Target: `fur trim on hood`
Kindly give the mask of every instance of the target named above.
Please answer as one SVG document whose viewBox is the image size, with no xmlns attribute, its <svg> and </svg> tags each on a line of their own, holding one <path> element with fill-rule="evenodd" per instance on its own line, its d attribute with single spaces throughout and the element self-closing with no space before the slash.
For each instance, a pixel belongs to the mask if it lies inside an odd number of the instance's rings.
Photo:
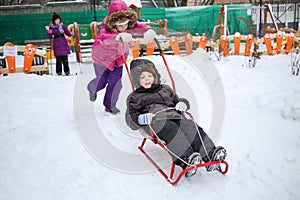
<svg viewBox="0 0 300 200">
<path fill-rule="evenodd" d="M 117 32 L 116 25 L 116 23 L 121 23 L 127 21 L 128 21 L 128 26 L 127 30 L 129 30 L 133 29 L 137 22 L 138 18 L 137 19 L 137 15 L 134 11 L 130 11 L 125 3 L 122 0 L 119 0 L 111 2 L 110 7 L 109 5 L 108 15 L 106 18 L 104 23 L 105 27 L 106 30 L 112 32 Z"/>
</svg>

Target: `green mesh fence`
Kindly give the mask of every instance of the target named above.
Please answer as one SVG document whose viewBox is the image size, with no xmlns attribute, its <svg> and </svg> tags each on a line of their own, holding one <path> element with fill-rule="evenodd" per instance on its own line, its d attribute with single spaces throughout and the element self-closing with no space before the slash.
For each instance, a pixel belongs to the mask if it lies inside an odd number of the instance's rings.
<svg viewBox="0 0 300 200">
<path fill-rule="evenodd" d="M 154 21 L 167 19 L 169 32 L 190 32 L 191 34 L 200 33 L 198 34 L 206 33 L 206 35 L 211 36 L 219 15 L 221 5 L 217 5 L 213 6 L 186 7 L 172 8 L 146 8 L 142 9 L 142 19 Z M 50 23 L 52 13 L 44 13 L 46 14 L 14 15 L 0 15 L 0 24 L 1 28 L 0 33 L 0 45 L 2 46 L 7 42 L 11 42 L 15 44 L 23 45 L 25 40 L 33 40 L 46 39 L 46 31 L 44 27 Z M 228 25 L 230 33 L 231 34 L 238 31 L 242 34 L 247 34 L 251 33 L 251 4 L 236 4 L 234 5 L 228 5 Z M 85 11 L 83 12 L 72 12 L 60 13 L 63 22 L 66 26 L 75 22 L 82 24 L 85 29 L 94 19 L 94 15 L 93 11 Z M 97 21 L 101 21 L 107 14 L 107 10 L 100 10 L 96 12 Z"/>
<path fill-rule="evenodd" d="M 19 45 L 23 45 L 25 40 L 33 40 L 46 39 L 46 33 L 45 26 L 49 25 L 51 21 L 51 17 L 52 13 L 44 13 L 46 14 L 14 15 L 4 15 L 0 16 L 0 24 L 1 28 L 0 33 L 0 45 L 2 46 L 7 42 L 11 42 Z M 59 13 L 62 19 L 62 21 L 66 27 L 70 24 L 77 22 L 80 24 L 90 24 L 94 19 L 94 13 L 91 11 L 87 12 L 73 12 Z M 101 10 L 97 12 L 97 19 L 102 20 L 107 14 L 107 10 Z M 83 28 L 87 28 L 84 25 Z"/>
<path fill-rule="evenodd" d="M 184 31 L 189 32 L 194 35 L 197 33 L 201 34 L 204 33 L 209 36 L 211 36 L 217 21 L 221 8 L 220 4 L 215 6 L 189 7 L 184 7 L 177 9 L 171 8 L 167 8 L 165 13 L 167 18 L 169 22 L 169 31 Z M 227 25 L 229 29 L 229 33 L 233 34 L 238 31 L 242 34 L 247 34 L 251 33 L 251 17 L 251 4 L 244 4 L 240 5 L 228 5 L 227 8 L 228 8 Z"/>
</svg>

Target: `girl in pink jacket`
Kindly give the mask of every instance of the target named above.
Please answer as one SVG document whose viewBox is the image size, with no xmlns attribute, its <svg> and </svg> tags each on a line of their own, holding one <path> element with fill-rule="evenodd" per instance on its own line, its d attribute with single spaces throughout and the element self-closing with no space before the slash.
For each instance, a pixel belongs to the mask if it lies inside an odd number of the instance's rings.
<svg viewBox="0 0 300 200">
<path fill-rule="evenodd" d="M 96 77 L 88 83 L 88 88 L 90 95 L 90 99 L 93 103 L 97 97 L 97 92 L 101 90 L 106 86 L 106 90 L 103 102 L 105 111 L 115 115 L 121 111 L 115 106 L 122 86 L 121 81 L 124 62 L 118 46 L 119 40 L 126 43 L 130 42 L 132 39 L 132 34 L 144 34 L 144 39 L 148 42 L 154 41 L 155 33 L 151 27 L 143 24 L 139 24 L 136 13 L 129 10 L 126 4 L 121 0 L 117 0 L 110 3 L 107 17 L 105 17 L 101 24 L 101 29 L 99 34 L 95 40 L 92 50 L 92 56 Z M 126 59 L 129 52 L 129 47 L 122 50 Z"/>
</svg>

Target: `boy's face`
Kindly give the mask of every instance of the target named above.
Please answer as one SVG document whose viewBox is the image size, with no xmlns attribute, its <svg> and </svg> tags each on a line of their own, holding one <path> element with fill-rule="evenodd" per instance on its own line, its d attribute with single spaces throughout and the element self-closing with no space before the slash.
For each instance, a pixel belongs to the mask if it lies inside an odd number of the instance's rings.
<svg viewBox="0 0 300 200">
<path fill-rule="evenodd" d="M 127 23 L 123 25 L 116 25 L 116 28 L 118 32 L 125 32 L 126 31 L 128 27 L 128 23 Z"/>
<path fill-rule="evenodd" d="M 139 83 L 140 85 L 141 86 L 146 89 L 151 88 L 152 84 L 153 84 L 155 79 L 154 78 L 153 74 L 149 72 L 145 71 L 146 72 L 142 72 L 140 75 Z"/>
</svg>

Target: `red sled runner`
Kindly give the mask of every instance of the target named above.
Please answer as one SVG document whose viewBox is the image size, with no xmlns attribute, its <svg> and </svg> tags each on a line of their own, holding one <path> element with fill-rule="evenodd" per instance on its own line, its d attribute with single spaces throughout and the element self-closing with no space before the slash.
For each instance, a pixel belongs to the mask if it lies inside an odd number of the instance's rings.
<svg viewBox="0 0 300 200">
<path fill-rule="evenodd" d="M 150 132 L 146 132 L 141 144 L 138 148 L 155 167 L 160 173 L 170 184 L 175 185 L 181 180 L 182 176 L 189 172 L 198 168 L 209 167 L 209 166 L 223 174 L 226 174 L 229 166 L 227 162 L 223 159 L 197 164 L 191 164 L 187 163 L 187 167 L 182 170 L 178 173 L 175 174 L 175 164 L 173 160 L 171 164 L 171 169 L 167 172 L 160 167 L 155 160 L 151 157 L 149 153 L 147 153 L 144 147 L 147 140 L 151 140 L 154 144 L 158 144 L 162 148 L 170 153 L 172 153 L 168 148 L 164 142 L 160 139 L 150 125 L 148 125 Z M 160 45 L 156 38 L 155 41 L 158 48 L 169 76 L 171 80 L 174 93 L 176 93 L 175 87 L 175 83 L 167 63 L 165 58 L 164 53 L 160 46 Z M 131 75 L 127 64 L 125 58 L 123 51 L 122 51 L 124 43 L 120 42 L 119 45 L 120 52 L 122 53 L 122 57 L 124 61 L 125 65 L 132 88 L 134 90 L 133 80 Z M 191 114 L 187 112 L 184 112 L 191 118 L 193 122 L 194 120 Z M 173 108 L 167 108 L 170 109 L 175 109 Z M 152 113 L 155 115 L 157 113 Z"/>
<path fill-rule="evenodd" d="M 175 166 L 174 162 L 172 162 L 171 167 L 169 174 L 162 169 L 151 157 L 145 150 L 143 147 L 148 139 L 147 137 L 144 137 L 142 143 L 138 148 L 147 158 L 156 168 L 161 174 L 170 184 L 175 185 L 177 184 L 186 173 L 195 168 L 207 167 L 213 165 L 218 165 L 217 169 L 220 173 L 225 174 L 227 173 L 229 165 L 228 164 L 225 160 L 221 160 L 208 162 L 189 166 L 183 170 L 178 174 L 174 178 Z M 156 138 L 152 132 L 150 140 L 156 144 L 157 144 L 167 151 L 165 144 Z M 221 167 L 221 164 L 225 165 L 223 166 L 225 167 Z"/>
</svg>

